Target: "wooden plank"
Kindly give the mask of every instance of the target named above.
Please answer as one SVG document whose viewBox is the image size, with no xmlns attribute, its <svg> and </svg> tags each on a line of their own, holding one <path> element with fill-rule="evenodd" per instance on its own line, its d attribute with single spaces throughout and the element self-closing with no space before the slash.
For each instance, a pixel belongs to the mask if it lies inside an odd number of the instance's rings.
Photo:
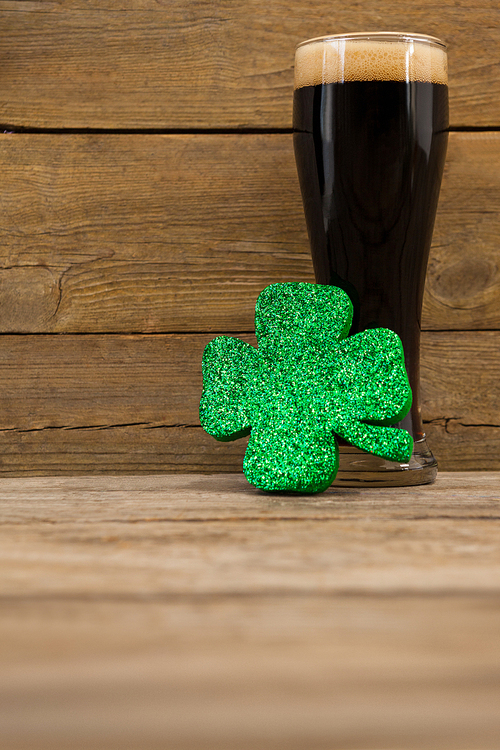
<svg viewBox="0 0 500 750">
<path fill-rule="evenodd" d="M 423 327 L 430 329 L 500 329 L 500 271 L 498 261 L 498 240 L 500 229 L 499 213 L 500 201 L 500 170 L 495 166 L 500 156 L 500 133 L 450 133 L 446 165 L 429 262 L 424 300 Z"/>
<path fill-rule="evenodd" d="M 102 336 L 96 335 L 34 336 L 3 336 L 0 354 L 0 368 L 3 384 L 0 395 L 0 425 L 5 430 L 43 430 L 47 428 L 102 428 L 119 425 L 140 425 L 151 428 L 199 425 L 198 406 L 202 386 L 201 360 L 204 347 L 212 337 L 205 335 L 130 335 Z"/>
<path fill-rule="evenodd" d="M 247 438 L 231 443 L 220 443 L 209 436 L 199 427 L 164 426 L 153 423 L 120 426 L 110 425 L 93 428 L 75 428 L 66 429 L 58 427 L 24 431 L 18 429 L 0 430 L 0 477 L 70 475 L 137 474 L 160 474 L 184 472 L 206 473 L 221 472 L 241 472 Z"/>
<path fill-rule="evenodd" d="M 15 643 L 14 655 L 0 669 L 1 680 L 0 732 L 5 750 L 50 749 L 159 750 L 169 746 L 185 750 L 272 750 L 279 748 L 322 750 L 366 747 L 375 750 L 472 747 L 476 750 L 496 750 L 499 730 L 498 599 L 490 597 L 434 598 L 298 597 L 288 601 L 273 597 L 208 600 L 194 596 L 185 603 L 136 601 L 111 602 L 71 597 L 2 606 L 7 623 L 1 630 L 6 647 Z M 26 654 L 16 661 L 20 650 Z"/>
<path fill-rule="evenodd" d="M 3 336 L 0 352 L 0 472 L 4 475 L 70 473 L 148 473 L 176 471 L 240 471 L 246 441 L 223 445 L 205 435 L 199 426 L 198 407 L 201 390 L 201 355 L 211 335 L 127 335 Z M 500 399 L 497 386 L 500 376 L 500 332 L 424 332 L 422 339 L 422 411 L 432 437 L 432 445 L 442 468 L 500 468 Z M 255 341 L 251 336 L 243 335 L 244 340 Z"/>
<path fill-rule="evenodd" d="M 107 477 L 0 480 L 0 737 L 6 750 L 65 748 L 220 750 L 362 748 L 377 750 L 468 747 L 495 750 L 500 729 L 499 692 L 500 561 L 498 539 L 500 472 L 441 474 L 434 486 L 385 490 L 333 489 L 315 498 L 269 496 L 249 488 L 242 476 Z"/>
<path fill-rule="evenodd" d="M 500 395 L 494 383 L 498 383 L 500 375 L 500 332 L 448 332 L 426 332 L 422 337 L 421 362 L 421 378 L 422 406 L 424 419 L 432 419 L 453 417 L 465 425 L 500 425 Z"/>
<path fill-rule="evenodd" d="M 11 602 L 33 599 L 80 598 L 133 601 L 139 595 L 151 600 L 178 601 L 190 594 L 207 598 L 249 596 L 342 596 L 353 595 L 394 596 L 493 595 L 500 606 L 500 567 L 499 524 L 500 474 L 495 472 L 483 482 L 482 473 L 458 473 L 463 485 L 460 492 L 455 476 L 449 488 L 446 472 L 438 478 L 437 484 L 404 491 L 332 488 L 317 497 L 268 496 L 250 487 L 242 475 L 192 478 L 188 476 L 134 478 L 129 489 L 127 478 L 112 482 L 106 478 L 70 478 L 48 486 L 44 481 L 38 493 L 36 481 L 17 483 L 18 500 L 13 479 L 1 500 L 2 520 L 0 527 L 0 601 Z"/>
<path fill-rule="evenodd" d="M 124 426 L 111 425 L 99 428 L 50 428 L 26 431 L 16 429 L 0 430 L 0 477 L 102 474 L 162 474 L 184 472 L 206 473 L 241 472 L 247 438 L 231 443 L 220 443 L 204 433 L 200 427 L 174 427 L 141 424 Z M 431 448 L 438 461 L 439 469 L 449 471 L 472 470 L 500 470 L 500 426 L 495 424 L 479 425 L 462 424 L 457 418 L 424 420 L 424 428 Z"/>
<path fill-rule="evenodd" d="M 202 387 L 201 360 L 203 349 L 212 337 L 204 335 L 97 336 L 3 336 L 0 356 L 0 427 L 4 430 L 41 430 L 49 428 L 103 428 L 114 425 L 175 426 L 198 426 L 198 405 Z M 422 400 L 425 419 L 454 418 L 471 425 L 500 424 L 500 396 L 496 385 L 500 376 L 500 332 L 424 332 L 422 339 Z M 256 341 L 252 337 L 245 335 L 243 340 Z"/>
<path fill-rule="evenodd" d="M 17 135 L 3 137 L 6 149 L 0 152 L 0 165 L 5 167 L 5 188 L 2 192 L 2 299 L 0 321 L 4 331 L 126 331 L 252 330 L 254 302 L 260 290 L 273 281 L 314 279 L 292 152 L 291 136 L 107 136 Z"/>
<path fill-rule="evenodd" d="M 496 493 L 487 481 L 487 500 L 479 498 L 479 509 L 474 505 L 474 492 L 480 493 L 481 472 L 461 477 L 469 492 L 435 497 L 432 484 L 412 502 L 411 495 L 403 495 L 404 512 L 393 509 L 400 496 L 393 490 L 346 493 L 336 486 L 313 499 L 314 509 L 302 513 L 299 507 L 312 499 L 298 497 L 299 512 L 286 496 L 266 498 L 249 486 L 242 475 L 229 475 L 230 490 L 225 490 L 224 476 L 206 477 L 199 490 L 213 507 L 185 514 L 193 498 L 186 475 L 180 493 L 170 492 L 169 477 L 163 477 L 163 509 L 157 486 L 155 501 L 143 509 L 141 494 L 127 489 L 101 494 L 96 481 L 90 494 L 84 486 L 75 490 L 70 502 L 75 520 L 63 520 L 51 511 L 48 491 L 41 511 L 33 507 L 36 495 L 20 501 L 25 517 L 22 522 L 4 520 L 0 526 L 0 601 L 66 598 L 133 599 L 138 596 L 173 600 L 189 595 L 210 597 L 319 595 L 324 596 L 371 595 L 391 596 L 493 594 L 500 607 L 500 552 L 499 473 L 495 471 Z M 63 495 L 58 491 L 53 500 L 67 518 L 69 512 Z M 14 492 L 2 503 L 10 517 L 17 502 Z M 468 497 L 467 514 L 456 510 L 462 496 Z M 224 508 L 225 503 L 238 506 L 235 514 Z M 96 511 L 100 521 L 94 520 L 93 507 L 105 504 Z"/>
<path fill-rule="evenodd" d="M 445 0 L 437 6 L 430 0 L 421 0 L 405 6 L 390 0 L 347 6 L 339 0 L 295 0 L 291 3 L 283 0 L 238 2 L 201 0 L 158 2 L 154 0 L 122 0 L 104 8 L 98 0 L 83 3 L 79 0 L 43 0 L 39 2 L 15 2 L 4 0 L 0 3 L 2 34 L 2 122 L 14 127 L 83 128 L 193 128 L 290 127 L 294 48 L 301 40 L 325 34 L 373 29 L 418 30 L 439 36 L 450 44 L 451 123 L 455 125 L 498 125 L 500 121 L 499 10 L 495 0 L 472 0 L 464 6 Z"/>
<path fill-rule="evenodd" d="M 498 456 L 500 441 L 500 426 L 495 424 L 464 424 L 458 419 L 433 419 L 423 423 L 433 454 L 438 458 L 440 468 L 447 471 L 459 471 L 466 467 L 471 470 L 484 471 L 500 467 Z"/>
<path fill-rule="evenodd" d="M 1 135 L 0 164 L 2 175 L 0 246 L 0 330 L 7 332 L 154 332 L 253 330 L 254 301 L 264 286 L 277 281 L 313 281 L 313 275 L 290 135 L 98 135 Z M 500 133 L 452 133 L 429 267 L 422 326 L 428 329 L 494 329 L 500 327 L 500 278 L 496 254 L 500 237 Z"/>
<path fill-rule="evenodd" d="M 440 472 L 435 484 L 410 487 L 380 488 L 361 488 L 331 487 L 324 493 L 313 496 L 280 495 L 261 492 L 249 485 L 242 474 L 229 473 L 216 475 L 179 473 L 167 476 L 62 476 L 2 478 L 0 484 L 0 533 L 3 526 L 23 528 L 26 533 L 31 527 L 38 534 L 60 524 L 62 530 L 72 524 L 81 524 L 86 530 L 89 524 L 129 524 L 131 529 L 135 524 L 211 522 L 236 524 L 240 521 L 281 523 L 343 521 L 347 522 L 390 521 L 423 522 L 447 519 L 451 521 L 491 521 L 494 526 L 500 517 L 500 471 L 472 472 Z M 104 538 L 103 543 L 114 541 Z"/>
</svg>

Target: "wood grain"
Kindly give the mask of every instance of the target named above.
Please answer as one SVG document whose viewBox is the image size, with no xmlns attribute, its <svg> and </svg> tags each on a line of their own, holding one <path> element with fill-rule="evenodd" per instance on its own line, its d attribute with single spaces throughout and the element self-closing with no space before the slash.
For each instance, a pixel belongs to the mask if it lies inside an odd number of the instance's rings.
<svg viewBox="0 0 500 750">
<path fill-rule="evenodd" d="M 268 496 L 249 487 L 242 476 L 105 477 L 8 479 L 0 480 L 0 735 L 5 749 L 89 748 L 145 750 L 173 747 L 183 750 L 248 750 L 369 748 L 376 750 L 473 747 L 478 750 L 494 750 L 498 737 L 500 585 L 498 509 L 500 472 L 441 474 L 433 486 L 386 490 L 332 489 L 316 497 Z"/>
<path fill-rule="evenodd" d="M 498 246 L 500 194 L 500 172 L 495 165 L 500 152 L 500 133 L 457 133 L 450 135 L 445 171 L 429 261 L 423 312 L 423 328 L 459 329 L 464 328 L 490 329 L 500 328 L 500 267 L 498 255 Z"/>
<path fill-rule="evenodd" d="M 54 428 L 103 428 L 114 425 L 175 426 L 198 426 L 198 405 L 202 387 L 201 360 L 203 350 L 211 336 L 201 335 L 86 336 L 3 336 L 0 357 L 0 425 L 2 429 L 39 430 Z M 500 376 L 500 332 L 424 332 L 422 339 L 421 385 L 424 419 L 454 418 L 471 425 L 500 424 L 500 396 L 496 386 Z M 252 336 L 242 336 L 245 341 L 256 341 Z"/>
<path fill-rule="evenodd" d="M 220 443 L 209 436 L 199 427 L 184 427 L 138 424 L 117 426 L 113 425 L 90 428 L 50 428 L 26 431 L 15 429 L 0 432 L 0 477 L 35 476 L 39 477 L 56 475 L 67 476 L 114 474 L 118 475 L 151 474 L 175 474 L 179 472 L 189 472 L 198 473 L 241 472 L 247 439 L 228 443 Z"/>
<path fill-rule="evenodd" d="M 0 233 L 2 249 L 3 330 L 34 332 L 253 330 L 253 310 L 258 292 L 271 281 L 312 279 L 312 269 L 292 153 L 291 136 L 199 136 L 113 136 L 5 135 L 0 163 L 5 169 L 5 189 L 2 193 L 3 229 Z M 37 295 L 34 308 L 29 303 Z M 17 298 L 17 308 L 10 303 Z"/>
<path fill-rule="evenodd" d="M 438 5 L 428 0 L 402 5 L 394 0 L 347 5 L 339 0 L 285 0 L 234 2 L 227 0 L 192 0 L 188 5 L 182 0 L 121 0 L 105 7 L 97 0 L 43 0 L 36 2 L 0 2 L 2 45 L 2 85 L 1 122 L 12 127 L 81 128 L 290 128 L 294 47 L 301 40 L 325 34 L 374 29 L 420 31 L 440 36 L 449 44 L 452 125 L 500 125 L 499 8 L 495 0 L 473 0 L 466 4 L 445 0 Z"/>
<path fill-rule="evenodd" d="M 433 452 L 439 459 L 439 465 L 443 470 L 452 471 L 459 471 L 465 467 L 480 471 L 487 471 L 497 468 L 500 464 L 498 460 L 499 451 L 500 429 L 497 424 L 488 424 L 478 425 L 464 424 L 458 419 L 435 419 L 423 424 L 424 428 Z"/>
<path fill-rule="evenodd" d="M 270 282 L 314 280 L 290 135 L 1 135 L 0 164 L 4 184 L 0 199 L 0 330 L 7 332 L 142 332 L 253 331 L 254 305 L 259 292 Z M 494 329 L 500 327 L 500 275 L 497 250 L 500 239 L 500 133 L 452 133 L 431 253 L 422 324 L 427 329 Z"/>
<path fill-rule="evenodd" d="M 212 597 L 301 595 L 314 592 L 314 596 L 377 595 L 389 596 L 493 594 L 500 599 L 499 472 L 490 472 L 484 481 L 482 473 L 458 473 L 449 484 L 446 473 L 435 484 L 405 491 L 332 488 L 318 496 L 265 495 L 249 485 L 242 475 L 113 478 L 86 477 L 23 483 L 8 480 L 1 499 L 0 558 L 3 573 L 0 583 L 0 601 L 8 602 L 61 597 L 132 600 L 136 597 L 177 600 L 188 595 Z"/>
<path fill-rule="evenodd" d="M 285 746 L 293 750 L 341 750 L 346 747 L 385 750 L 470 747 L 479 750 L 496 750 L 498 735 L 498 633 L 500 610 L 496 596 L 322 597 L 313 595 L 290 597 L 206 597 L 194 595 L 156 602 L 142 596 L 106 601 L 90 596 L 41 598 L 19 603 L 2 601 L 4 626 L 0 629 L 6 646 L 15 645 L 14 653 L 1 669 L 0 733 L 6 750 L 48 749 L 161 750 L 168 746 L 186 750 L 276 750 Z"/>
<path fill-rule="evenodd" d="M 127 524 L 172 522 L 225 522 L 230 523 L 263 521 L 283 522 L 364 521 L 436 521 L 446 519 L 453 521 L 498 521 L 500 516 L 499 498 L 500 492 L 499 471 L 485 472 L 440 472 L 437 481 L 431 485 L 389 488 L 359 488 L 333 487 L 317 495 L 281 495 L 260 492 L 247 483 L 242 474 L 200 475 L 180 473 L 168 476 L 99 476 L 62 477 L 54 475 L 43 477 L 2 478 L 0 485 L 0 531 L 3 525 L 23 527 L 25 533 L 30 527 L 40 534 L 50 525 L 81 524 L 122 523 Z"/>
<path fill-rule="evenodd" d="M 200 363 L 203 350 L 211 335 L 125 335 L 3 336 L 0 354 L 0 472 L 4 475 L 70 473 L 150 473 L 176 471 L 240 471 L 246 441 L 221 444 L 204 434 L 199 426 L 198 407 L 202 384 Z M 424 332 L 422 339 L 422 414 L 432 437 L 431 443 L 442 468 L 500 468 L 500 400 L 497 387 L 500 377 L 500 332 Z M 243 335 L 243 339 L 255 342 L 254 337 Z"/>
</svg>

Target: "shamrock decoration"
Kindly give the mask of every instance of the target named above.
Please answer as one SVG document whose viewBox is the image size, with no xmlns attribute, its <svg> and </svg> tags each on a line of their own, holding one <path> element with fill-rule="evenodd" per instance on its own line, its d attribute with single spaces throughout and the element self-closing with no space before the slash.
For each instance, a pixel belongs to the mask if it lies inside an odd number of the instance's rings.
<svg viewBox="0 0 500 750">
<path fill-rule="evenodd" d="M 409 461 L 414 443 L 408 432 L 388 426 L 400 421 L 409 412 L 412 396 L 405 369 L 401 341 L 395 333 L 386 329 L 371 329 L 347 338 L 354 309 L 348 296 L 341 288 L 307 283 L 283 283 L 270 285 L 261 292 L 256 305 L 256 333 L 258 349 L 236 338 L 219 336 L 206 345 L 202 365 L 204 386 L 200 406 L 201 425 L 211 435 L 221 441 L 233 440 L 252 433 L 242 466 L 248 482 L 265 491 L 289 491 L 307 493 L 323 491 L 334 481 L 338 468 L 338 448 L 334 433 L 360 448 L 390 460 Z"/>
</svg>

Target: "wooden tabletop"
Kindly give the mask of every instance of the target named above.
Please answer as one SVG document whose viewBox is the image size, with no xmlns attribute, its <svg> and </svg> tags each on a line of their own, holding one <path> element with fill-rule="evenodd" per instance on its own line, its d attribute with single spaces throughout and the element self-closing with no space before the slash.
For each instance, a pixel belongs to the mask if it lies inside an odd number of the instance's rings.
<svg viewBox="0 0 500 750">
<path fill-rule="evenodd" d="M 393 489 L 332 489 L 318 496 L 269 496 L 252 489 L 240 474 L 4 479 L 0 481 L 0 747 L 4 750 L 128 749 L 141 750 L 301 750 L 439 748 L 482 750 L 500 746 L 500 473 L 441 473 L 435 485 Z"/>
</svg>

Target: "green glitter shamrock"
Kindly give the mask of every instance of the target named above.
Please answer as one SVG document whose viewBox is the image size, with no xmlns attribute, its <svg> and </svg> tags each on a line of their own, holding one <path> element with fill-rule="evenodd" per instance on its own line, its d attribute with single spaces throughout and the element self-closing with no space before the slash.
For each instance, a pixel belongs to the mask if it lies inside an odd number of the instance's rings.
<svg viewBox="0 0 500 750">
<path fill-rule="evenodd" d="M 258 349 L 236 338 L 219 336 L 206 345 L 203 357 L 203 391 L 200 404 L 200 424 L 212 437 L 227 442 L 252 433 L 244 459 L 243 469 L 248 482 L 265 491 L 320 492 L 330 486 L 337 473 L 339 452 L 334 433 L 360 448 L 389 460 L 409 461 L 414 443 L 407 431 L 388 426 L 401 420 L 409 412 L 412 396 L 405 369 L 401 341 L 395 333 L 386 329 L 371 329 L 347 338 L 354 311 L 348 295 L 338 287 L 304 283 L 282 283 L 269 286 L 262 291 L 256 303 L 256 333 Z"/>
</svg>

